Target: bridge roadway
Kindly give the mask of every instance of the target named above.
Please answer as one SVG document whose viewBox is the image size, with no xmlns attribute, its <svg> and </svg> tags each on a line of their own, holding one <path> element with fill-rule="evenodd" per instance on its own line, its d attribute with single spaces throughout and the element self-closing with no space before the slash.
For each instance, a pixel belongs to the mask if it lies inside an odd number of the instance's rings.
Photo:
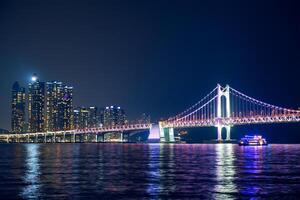
<svg viewBox="0 0 300 200">
<path fill-rule="evenodd" d="M 0 134 L 0 141 L 3 142 L 10 143 L 35 142 L 35 143 L 42 142 L 46 143 L 47 142 L 55 143 L 56 142 L 105 142 L 104 137 L 105 133 L 117 132 L 121 133 L 121 139 L 119 142 L 124 142 L 123 136 L 125 131 L 133 131 L 150 130 L 153 124 L 129 124 L 127 125 L 122 125 L 106 127 L 79 129 L 69 130 L 63 131 L 45 132 L 27 133 L 13 134 L 15 133 L 5 134 Z"/>
<path fill-rule="evenodd" d="M 279 123 L 296 122 L 300 122 L 300 114 L 295 115 L 295 114 L 291 115 L 284 115 L 264 116 L 242 117 L 237 117 L 223 118 L 217 119 L 219 118 L 204 120 L 196 120 L 172 122 L 166 122 L 161 124 L 162 128 L 181 128 L 202 127 L 213 127 L 218 125 L 231 126 L 237 125 L 256 124 L 262 124 Z"/>
</svg>

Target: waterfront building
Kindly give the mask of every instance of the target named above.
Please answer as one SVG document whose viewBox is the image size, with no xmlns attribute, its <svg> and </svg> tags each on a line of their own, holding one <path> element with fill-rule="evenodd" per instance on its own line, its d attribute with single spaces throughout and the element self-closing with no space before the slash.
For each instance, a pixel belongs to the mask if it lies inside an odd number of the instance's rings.
<svg viewBox="0 0 300 200">
<path fill-rule="evenodd" d="M 117 107 L 117 119 L 116 124 L 118 125 L 122 125 L 127 124 L 127 121 L 124 109 L 123 109 L 119 107 Z"/>
<path fill-rule="evenodd" d="M 79 129 L 80 114 L 80 108 L 75 108 L 73 111 L 73 123 L 74 129 Z"/>
<path fill-rule="evenodd" d="M 73 88 L 65 85 L 61 82 L 55 81 L 51 81 L 53 82 L 47 82 L 46 85 L 46 129 L 47 131 L 51 131 L 68 130 L 73 129 Z"/>
<path fill-rule="evenodd" d="M 100 127 L 104 125 L 104 108 L 99 108 L 98 111 L 98 115 L 99 125 Z"/>
<path fill-rule="evenodd" d="M 23 126 L 22 129 L 23 127 L 22 132 L 24 133 L 29 132 L 29 122 L 27 121 L 25 121 Z"/>
<path fill-rule="evenodd" d="M 100 127 L 101 125 L 101 108 L 99 113 L 99 109 L 97 107 L 93 106 L 94 107 L 87 107 L 89 108 L 83 107 L 79 107 L 73 110 L 75 111 L 73 112 L 74 118 L 74 128 L 76 129 L 91 128 Z"/>
<path fill-rule="evenodd" d="M 89 121 L 90 112 L 89 114 L 89 109 L 88 109 L 84 107 L 79 107 L 75 109 L 74 109 L 73 113 L 74 117 L 74 128 L 77 129 L 82 129 L 90 127 L 88 126 L 90 119 Z"/>
<path fill-rule="evenodd" d="M 54 81 L 52 82 L 47 82 L 46 85 L 46 130 L 49 131 L 55 131 L 59 130 L 59 117 L 58 104 L 60 100 L 62 97 L 62 89 L 63 87 L 62 82 L 58 82 Z"/>
<path fill-rule="evenodd" d="M 96 107 L 89 107 L 88 109 L 89 113 L 88 122 L 88 127 L 90 128 L 99 127 L 100 125 L 98 112 L 98 108 Z"/>
<path fill-rule="evenodd" d="M 127 123 L 126 119 L 125 110 L 118 106 L 109 106 L 111 107 L 106 107 L 104 111 L 104 126 L 125 125 Z"/>
<path fill-rule="evenodd" d="M 40 82 L 36 75 L 34 74 L 29 84 L 28 97 L 28 110 L 29 130 L 31 132 L 43 132 L 45 128 L 45 113 L 44 115 L 45 107 L 45 84 L 44 82 Z"/>
<path fill-rule="evenodd" d="M 25 113 L 26 99 L 25 88 L 20 86 L 18 82 L 15 82 L 13 85 L 12 90 L 11 109 L 12 109 L 11 116 L 11 129 L 12 133 L 20 133 L 24 131 L 25 121 Z"/>
<path fill-rule="evenodd" d="M 63 95 L 62 100 L 58 103 L 59 113 L 60 129 L 63 130 L 70 130 L 74 128 L 73 121 L 73 87 L 65 86 L 63 89 Z"/>
</svg>

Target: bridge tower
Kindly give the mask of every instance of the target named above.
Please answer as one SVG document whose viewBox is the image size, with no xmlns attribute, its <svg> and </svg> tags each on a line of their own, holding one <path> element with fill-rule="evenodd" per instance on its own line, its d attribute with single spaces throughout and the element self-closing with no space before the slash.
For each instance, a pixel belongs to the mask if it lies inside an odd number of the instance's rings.
<svg viewBox="0 0 300 200">
<path fill-rule="evenodd" d="M 231 109 L 230 106 L 230 88 L 227 84 L 225 88 L 222 88 L 218 83 L 217 88 L 217 116 L 218 122 L 216 126 L 217 128 L 218 133 L 218 137 L 217 139 L 218 141 L 222 141 L 222 129 L 225 128 L 226 130 L 226 140 L 230 140 L 230 132 L 231 128 L 230 125 L 226 125 L 222 124 L 222 118 L 230 118 Z M 224 112 L 222 116 L 222 97 L 225 97 L 225 102 L 226 100 L 225 107 L 225 114 Z"/>
<path fill-rule="evenodd" d="M 168 142 L 166 143 L 170 142 L 173 143 L 171 142 L 175 142 L 174 133 L 174 128 L 164 128 L 162 124 L 164 122 L 159 122 L 159 128 L 160 138 L 160 142 Z"/>
</svg>

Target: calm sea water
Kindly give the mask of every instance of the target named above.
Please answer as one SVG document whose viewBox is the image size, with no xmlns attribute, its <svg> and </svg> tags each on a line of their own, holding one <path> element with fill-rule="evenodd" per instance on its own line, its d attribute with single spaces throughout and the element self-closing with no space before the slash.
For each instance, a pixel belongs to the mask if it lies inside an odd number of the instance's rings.
<svg viewBox="0 0 300 200">
<path fill-rule="evenodd" d="M 275 198 L 282 199 L 286 198 L 295 199 L 300 196 L 300 145 L 284 145 L 278 144 L 265 147 L 242 147 L 232 144 L 176 144 L 172 145 L 148 144 L 0 144 L 0 191 L 1 199 L 107 199 L 188 199 L 192 198 L 221 199 L 254 199 Z"/>
</svg>

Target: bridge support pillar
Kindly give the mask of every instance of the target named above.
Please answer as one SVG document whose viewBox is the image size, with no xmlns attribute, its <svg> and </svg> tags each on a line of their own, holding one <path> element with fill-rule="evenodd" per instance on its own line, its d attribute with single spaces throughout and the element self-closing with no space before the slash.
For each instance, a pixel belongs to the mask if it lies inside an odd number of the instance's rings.
<svg viewBox="0 0 300 200">
<path fill-rule="evenodd" d="M 160 121 L 159 123 L 159 134 L 160 142 L 165 142 L 165 138 L 164 129 L 161 125 Z"/>
<path fill-rule="evenodd" d="M 174 132 L 174 128 L 169 128 L 169 142 L 175 142 Z"/>
<path fill-rule="evenodd" d="M 230 135 L 231 127 L 229 126 L 224 127 L 226 128 L 226 139 L 227 141 L 231 140 Z"/>
<path fill-rule="evenodd" d="M 217 126 L 218 135 L 217 138 L 218 141 L 222 141 L 222 132 L 223 126 Z"/>
<path fill-rule="evenodd" d="M 170 143 L 175 142 L 174 133 L 174 128 L 170 127 L 172 128 L 165 128 L 159 124 L 160 138 L 160 142 L 165 142 L 167 143 L 172 142 Z"/>
<path fill-rule="evenodd" d="M 218 136 L 217 137 L 217 141 L 221 141 L 223 140 L 222 137 L 222 129 L 225 128 L 226 130 L 226 141 L 227 141 L 231 140 L 230 135 L 231 130 L 231 126 L 227 125 L 217 125 Z"/>
</svg>

